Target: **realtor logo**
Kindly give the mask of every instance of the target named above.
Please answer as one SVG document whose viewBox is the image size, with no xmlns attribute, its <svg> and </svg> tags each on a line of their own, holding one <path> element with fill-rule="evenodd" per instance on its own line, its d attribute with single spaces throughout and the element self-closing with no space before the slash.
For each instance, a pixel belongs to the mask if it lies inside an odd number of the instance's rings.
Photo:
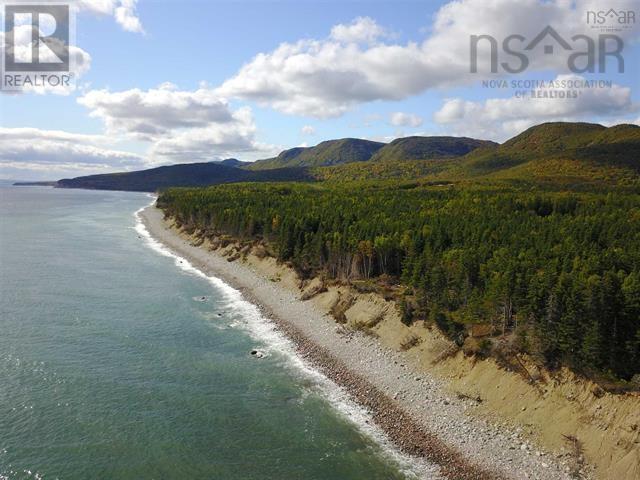
<svg viewBox="0 0 640 480">
<path fill-rule="evenodd" d="M 72 12 L 68 3 L 47 2 L 46 4 L 14 3 L 4 5 L 4 26 L 2 64 L 2 82 L 1 86 L 3 90 L 22 90 L 26 87 L 51 87 L 68 86 L 73 75 L 69 73 L 72 69 L 70 51 L 71 28 Z"/>
<path fill-rule="evenodd" d="M 69 71 L 69 5 L 5 5 L 5 71 L 9 72 L 58 71 Z M 16 29 L 24 29 L 19 33 Z"/>
</svg>

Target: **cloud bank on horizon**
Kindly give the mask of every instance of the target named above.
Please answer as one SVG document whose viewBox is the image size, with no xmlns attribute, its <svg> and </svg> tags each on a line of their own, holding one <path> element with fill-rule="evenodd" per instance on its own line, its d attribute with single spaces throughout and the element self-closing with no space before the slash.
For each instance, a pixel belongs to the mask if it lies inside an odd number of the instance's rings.
<svg viewBox="0 0 640 480">
<path fill-rule="evenodd" d="M 481 80 L 517 78 L 510 73 L 470 72 L 470 35 L 490 35 L 498 40 L 514 33 L 531 40 L 548 24 L 567 38 L 588 33 L 590 27 L 583 22 L 588 9 L 599 9 L 596 1 L 542 0 L 461 0 L 443 4 L 418 40 L 399 42 L 397 32 L 370 16 L 355 17 L 351 22 L 328 25 L 326 37 L 283 42 L 272 50 L 253 53 L 235 73 L 215 87 L 203 80 L 195 90 L 178 88 L 179 78 L 159 78 L 154 88 L 140 88 L 131 78 L 131 88 L 117 91 L 93 81 L 76 90 L 24 92 L 28 94 L 62 94 L 82 108 L 86 116 L 98 120 L 104 129 L 100 136 L 34 128 L 0 128 L 0 173 L 6 176 L 55 176 L 59 174 L 103 172 L 172 163 L 216 160 L 233 156 L 248 160 L 272 156 L 285 146 L 264 136 L 254 113 L 256 109 L 300 121 L 295 133 L 302 139 L 318 135 L 321 126 L 357 112 L 366 106 L 370 111 L 377 105 L 391 105 L 390 113 L 368 115 L 363 137 L 381 139 L 365 130 L 370 123 L 383 123 L 392 129 L 384 138 L 408 131 L 469 136 L 502 141 L 529 126 L 546 121 L 598 121 L 604 123 L 639 122 L 639 106 L 632 88 L 638 83 L 620 75 L 606 88 L 593 88 L 561 101 L 552 95 L 565 89 L 551 86 L 547 98 L 505 96 L 503 91 L 485 89 L 479 94 Z M 78 3 L 78 11 L 112 18 L 124 33 L 150 37 L 137 13 L 137 0 L 83 0 Z M 593 75 L 571 72 L 563 55 L 549 55 L 542 43 L 527 52 L 527 78 L 542 78 L 559 82 L 588 80 Z M 422 111 L 405 102 L 430 92 L 441 96 L 438 105 Z M 638 40 L 638 26 L 621 30 L 617 35 L 630 45 Z M 78 45 L 76 53 L 82 60 L 81 76 L 91 69 L 92 56 Z M 489 65 L 489 49 L 479 49 L 478 64 Z M 616 1 L 617 8 L 631 10 L 638 5 L 632 0 Z M 113 150 L 116 145 L 135 145 L 138 151 Z"/>
</svg>

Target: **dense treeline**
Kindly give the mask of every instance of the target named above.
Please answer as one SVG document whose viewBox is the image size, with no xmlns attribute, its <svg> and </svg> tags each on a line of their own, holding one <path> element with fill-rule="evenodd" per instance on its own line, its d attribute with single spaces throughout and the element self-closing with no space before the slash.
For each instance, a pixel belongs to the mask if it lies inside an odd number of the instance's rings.
<svg viewBox="0 0 640 480">
<path fill-rule="evenodd" d="M 327 276 L 344 280 L 394 278 L 406 286 L 405 322 L 419 317 L 435 322 L 455 339 L 469 323 L 490 323 L 497 334 L 506 334 L 514 338 L 519 349 L 541 357 L 551 364 L 561 364 L 612 373 L 627 380 L 640 371 L 640 196 L 620 193 L 589 193 L 525 192 L 505 189 L 438 187 L 376 182 L 327 186 L 304 184 L 246 184 L 224 185 L 203 189 L 173 189 L 163 193 L 157 203 L 186 227 L 201 229 L 207 235 L 227 234 L 239 237 L 261 237 L 273 247 L 280 260 L 291 262 L 304 276 L 322 272 Z"/>
</svg>

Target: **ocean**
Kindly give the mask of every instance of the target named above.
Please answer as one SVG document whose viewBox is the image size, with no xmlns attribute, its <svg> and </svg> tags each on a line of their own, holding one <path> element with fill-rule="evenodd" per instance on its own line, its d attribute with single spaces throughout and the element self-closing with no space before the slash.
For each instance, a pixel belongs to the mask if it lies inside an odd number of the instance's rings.
<svg viewBox="0 0 640 480">
<path fill-rule="evenodd" d="M 148 238 L 135 213 L 153 200 L 147 194 L 56 189 L 39 187 L 0 187 L 0 479 L 243 479 L 413 479 L 411 462 L 391 449 L 359 408 L 328 380 L 297 359 L 289 342 L 241 294 L 220 280 L 207 277 Z M 249 354 L 253 348 L 265 353 L 262 359 Z"/>
</svg>

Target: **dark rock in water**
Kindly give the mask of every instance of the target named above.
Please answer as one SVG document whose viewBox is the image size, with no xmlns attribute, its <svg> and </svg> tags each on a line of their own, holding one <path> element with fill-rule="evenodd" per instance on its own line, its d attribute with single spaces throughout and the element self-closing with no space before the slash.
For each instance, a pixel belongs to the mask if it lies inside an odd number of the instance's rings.
<svg viewBox="0 0 640 480">
<path fill-rule="evenodd" d="M 250 354 L 256 358 L 260 358 L 264 357 L 264 353 L 262 351 L 253 349 L 255 350 L 251 350 Z"/>
</svg>

